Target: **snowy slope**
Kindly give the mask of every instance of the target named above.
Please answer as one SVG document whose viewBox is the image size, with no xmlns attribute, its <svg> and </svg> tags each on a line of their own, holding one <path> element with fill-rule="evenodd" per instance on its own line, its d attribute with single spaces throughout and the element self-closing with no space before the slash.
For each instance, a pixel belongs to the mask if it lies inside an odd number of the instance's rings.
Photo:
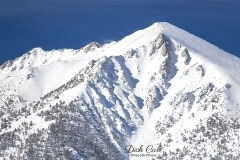
<svg viewBox="0 0 240 160">
<path fill-rule="evenodd" d="M 17 59 L 4 63 L 0 68 L 0 122 L 1 126 L 0 133 L 0 158 L 18 159 L 134 159 L 239 159 L 239 131 L 240 77 L 238 73 L 240 66 L 240 59 L 185 31 L 165 22 L 161 22 L 127 36 L 119 41 L 101 45 L 94 42 L 78 50 L 66 49 L 49 51 L 45 51 L 40 48 L 35 48 Z"/>
</svg>

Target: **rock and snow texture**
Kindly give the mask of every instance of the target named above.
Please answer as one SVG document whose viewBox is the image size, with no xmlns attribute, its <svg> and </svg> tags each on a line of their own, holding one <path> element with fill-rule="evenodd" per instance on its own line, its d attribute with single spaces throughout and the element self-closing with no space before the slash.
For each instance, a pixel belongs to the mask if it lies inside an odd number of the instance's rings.
<svg viewBox="0 0 240 160">
<path fill-rule="evenodd" d="M 203 40 L 180 29 L 168 23 L 156 23 L 147 28 L 136 32 L 119 41 L 101 45 L 94 42 L 78 50 L 66 49 L 61 50 L 45 51 L 40 48 L 35 48 L 17 59 L 4 63 L 0 68 L 0 159 L 108 159 L 112 160 L 127 159 L 187 159 L 240 159 L 240 124 L 239 120 L 240 106 L 240 76 L 238 72 L 240 67 L 240 59 L 223 51 Z"/>
</svg>

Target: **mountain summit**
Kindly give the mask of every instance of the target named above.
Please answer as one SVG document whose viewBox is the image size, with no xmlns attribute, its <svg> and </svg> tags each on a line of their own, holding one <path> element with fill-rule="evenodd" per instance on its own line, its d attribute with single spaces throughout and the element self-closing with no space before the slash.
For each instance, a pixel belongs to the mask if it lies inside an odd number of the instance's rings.
<svg viewBox="0 0 240 160">
<path fill-rule="evenodd" d="M 101 159 L 117 160 L 122 159 L 150 159 L 240 159 L 240 124 L 239 120 L 240 106 L 240 76 L 238 72 L 240 65 L 240 59 L 193 35 L 168 23 L 155 23 L 146 29 L 140 30 L 116 42 L 101 44 L 94 42 L 78 50 L 68 49 L 45 51 L 40 48 L 35 48 L 18 58 L 6 62 L 0 66 L 0 157 L 8 159 Z"/>
</svg>

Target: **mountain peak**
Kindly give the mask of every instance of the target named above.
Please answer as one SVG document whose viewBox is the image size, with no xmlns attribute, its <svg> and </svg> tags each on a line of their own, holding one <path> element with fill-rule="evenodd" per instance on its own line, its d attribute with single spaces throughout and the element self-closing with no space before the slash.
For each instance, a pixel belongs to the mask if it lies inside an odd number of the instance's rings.
<svg viewBox="0 0 240 160">
<path fill-rule="evenodd" d="M 41 47 L 37 47 L 32 49 L 28 52 L 34 52 L 32 53 L 36 52 L 40 52 L 44 51 Z"/>
<path fill-rule="evenodd" d="M 154 23 L 149 27 L 151 27 L 161 29 L 172 27 L 175 26 L 167 22 L 156 22 Z"/>
<path fill-rule="evenodd" d="M 179 43 L 181 45 L 186 47 L 187 49 L 192 51 L 191 55 L 192 54 L 196 56 L 206 63 L 209 63 L 213 65 L 217 70 L 225 72 L 227 74 L 233 78 L 235 82 L 240 82 L 240 76 L 236 76 L 235 71 L 239 69 L 240 67 L 240 60 L 239 58 L 220 49 L 214 45 L 194 35 L 189 33 L 184 30 L 177 27 L 169 23 L 165 22 L 157 22 L 152 25 L 145 30 L 151 30 L 156 33 L 160 33 L 164 35 L 170 39 L 175 41 Z"/>
<path fill-rule="evenodd" d="M 78 50 L 69 49 L 45 51 L 40 48 L 35 48 L 22 56 L 1 66 L 0 79 L 0 138 L 0 156 L 9 159 L 103 159 L 137 159 L 141 156 L 148 160 L 153 158 L 162 159 L 239 159 L 239 138 L 240 126 L 239 113 L 240 77 L 238 73 L 240 66 L 240 60 L 209 43 L 175 26 L 165 22 L 159 22 L 125 37 L 119 41 L 103 45 L 94 42 Z M 142 150 L 141 155 L 136 152 Z"/>
</svg>

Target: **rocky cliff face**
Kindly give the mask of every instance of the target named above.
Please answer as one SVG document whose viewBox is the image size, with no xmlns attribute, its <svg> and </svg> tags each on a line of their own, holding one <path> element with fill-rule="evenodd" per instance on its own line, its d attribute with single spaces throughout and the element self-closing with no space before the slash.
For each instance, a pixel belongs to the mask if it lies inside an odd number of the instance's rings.
<svg viewBox="0 0 240 160">
<path fill-rule="evenodd" d="M 1 66 L 0 77 L 0 122 L 1 126 L 0 135 L 0 157 L 10 159 L 138 159 L 239 159 L 239 133 L 240 129 L 239 118 L 239 91 L 240 77 L 236 73 L 240 65 L 239 59 L 192 35 L 178 28 L 167 23 L 156 23 L 148 28 L 136 32 L 117 42 L 101 45 L 94 42 L 79 50 L 63 49 L 65 50 L 44 51 L 38 48 L 12 61 L 7 62 Z"/>
</svg>

